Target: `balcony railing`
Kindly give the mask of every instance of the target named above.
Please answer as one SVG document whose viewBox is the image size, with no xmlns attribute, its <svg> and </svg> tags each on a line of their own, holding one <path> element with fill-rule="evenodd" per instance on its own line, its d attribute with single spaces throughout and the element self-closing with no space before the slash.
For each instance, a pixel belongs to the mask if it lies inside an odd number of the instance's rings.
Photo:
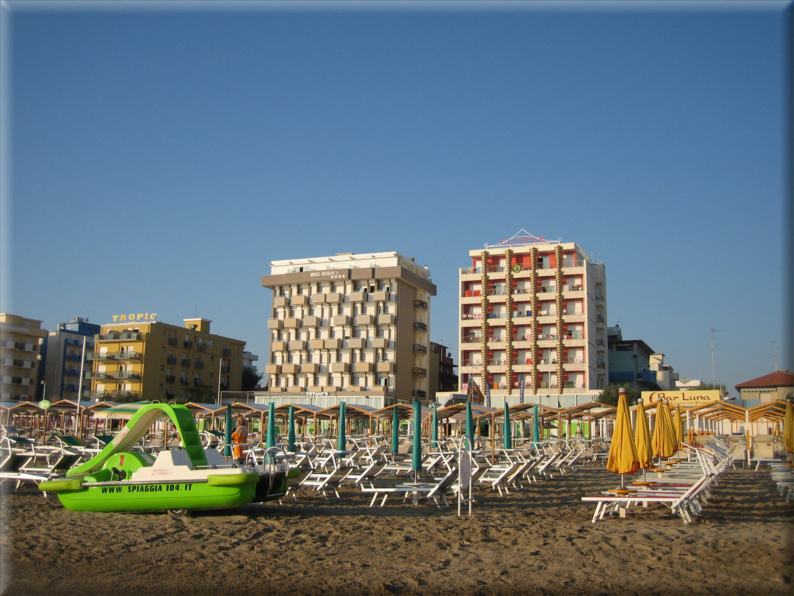
<svg viewBox="0 0 794 596">
<path fill-rule="evenodd" d="M 419 398 L 426 398 L 427 396 L 426 392 L 422 390 L 413 390 L 412 393 L 412 397 Z"/>
<path fill-rule="evenodd" d="M 204 362 L 202 361 L 196 361 L 195 360 L 194 365 L 195 368 L 200 370 L 204 368 Z"/>
<path fill-rule="evenodd" d="M 423 345 L 417 344 L 413 344 L 413 349 L 414 353 L 427 353 L 427 347 Z"/>
<path fill-rule="evenodd" d="M 422 330 L 426 331 L 428 328 L 427 324 L 426 324 L 422 322 L 414 322 L 413 326 L 414 330 Z"/>
<path fill-rule="evenodd" d="M 173 337 L 169 337 L 167 341 L 168 345 L 172 346 L 176 346 L 178 345 L 178 341 L 177 338 Z"/>
<path fill-rule="evenodd" d="M 424 368 L 420 367 L 413 367 L 412 371 L 414 376 L 426 376 L 428 371 Z"/>
<path fill-rule="evenodd" d="M 181 362 L 181 366 L 185 367 L 189 367 L 190 365 L 190 360 L 188 359 L 182 359 Z"/>
<path fill-rule="evenodd" d="M 125 351 L 123 352 L 117 352 L 115 355 L 117 359 L 124 360 L 131 360 L 129 359 L 139 360 L 142 355 L 140 352 L 134 351 Z"/>
<path fill-rule="evenodd" d="M 206 351 L 207 347 L 205 343 L 198 343 L 197 345 L 197 349 L 201 351 Z"/>
<path fill-rule="evenodd" d="M 231 355 L 231 349 L 227 348 L 223 348 L 222 352 L 223 356 L 227 356 L 227 357 Z"/>
<path fill-rule="evenodd" d="M 177 358 L 173 356 L 168 356 L 167 359 L 167 364 L 172 365 L 176 365 L 177 361 Z"/>
<path fill-rule="evenodd" d="M 193 344 L 194 343 L 190 340 L 184 340 L 183 345 L 183 347 L 188 348 L 192 348 Z"/>
<path fill-rule="evenodd" d="M 197 378 L 195 378 L 194 381 L 194 385 L 198 387 L 200 387 L 203 385 L 203 381 L 201 379 Z"/>
<path fill-rule="evenodd" d="M 174 383 L 175 381 L 175 376 L 171 375 L 166 375 L 166 382 L 169 383 Z"/>
</svg>

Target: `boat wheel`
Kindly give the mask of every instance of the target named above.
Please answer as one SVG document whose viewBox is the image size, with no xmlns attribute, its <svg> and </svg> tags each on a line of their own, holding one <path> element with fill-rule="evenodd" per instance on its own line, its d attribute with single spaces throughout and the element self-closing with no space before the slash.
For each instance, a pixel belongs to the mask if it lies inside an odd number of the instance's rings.
<svg viewBox="0 0 794 596">
<path fill-rule="evenodd" d="M 173 517 L 179 518 L 181 517 L 185 517 L 189 515 L 189 510 L 185 509 L 170 509 L 166 512 Z"/>
</svg>

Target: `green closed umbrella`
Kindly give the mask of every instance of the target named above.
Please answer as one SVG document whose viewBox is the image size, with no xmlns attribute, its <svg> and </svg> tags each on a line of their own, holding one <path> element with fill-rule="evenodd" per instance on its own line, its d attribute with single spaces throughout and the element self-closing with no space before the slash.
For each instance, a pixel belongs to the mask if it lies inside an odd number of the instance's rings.
<svg viewBox="0 0 794 596">
<path fill-rule="evenodd" d="M 393 411 L 392 432 L 391 452 L 393 457 L 397 457 L 396 456 L 398 452 L 399 442 L 399 417 L 398 408 L 396 404 Z"/>
<path fill-rule="evenodd" d="M 474 434 L 472 413 L 471 406 L 471 402 L 467 401 L 466 406 L 466 434 L 469 440 L 469 448 L 472 449 L 474 448 Z"/>
<path fill-rule="evenodd" d="M 290 405 L 288 409 L 288 451 L 293 454 L 296 450 L 295 447 L 296 438 L 295 434 L 294 417 L 294 406 Z"/>
<path fill-rule="evenodd" d="M 414 405 L 413 434 L 412 457 L 412 469 L 414 472 L 414 479 L 416 480 L 418 473 L 421 469 L 421 453 L 422 449 L 421 442 L 421 402 L 415 400 Z"/>
<path fill-rule="evenodd" d="M 437 409 L 434 405 L 432 415 L 431 441 L 431 448 L 438 448 L 438 426 L 437 413 Z"/>
<path fill-rule="evenodd" d="M 338 432 L 337 447 L 337 451 L 346 451 L 346 436 L 345 432 L 346 418 L 346 405 L 344 401 L 340 403 L 339 417 Z"/>
<path fill-rule="evenodd" d="M 540 432 L 539 411 L 538 406 L 536 403 L 533 407 L 533 442 L 540 442 Z"/>
<path fill-rule="evenodd" d="M 232 441 L 232 405 L 228 403 L 225 416 L 224 449 L 222 454 L 226 457 L 232 457 L 232 451 L 231 445 Z"/>
<path fill-rule="evenodd" d="M 270 401 L 268 411 L 267 431 L 266 444 L 266 448 L 275 447 L 276 441 L 275 411 L 275 406 L 273 402 Z"/>
<path fill-rule="evenodd" d="M 504 410 L 504 418 L 503 439 L 503 443 L 504 449 L 512 449 L 511 423 L 510 422 L 510 409 L 507 401 L 505 401 Z"/>
</svg>

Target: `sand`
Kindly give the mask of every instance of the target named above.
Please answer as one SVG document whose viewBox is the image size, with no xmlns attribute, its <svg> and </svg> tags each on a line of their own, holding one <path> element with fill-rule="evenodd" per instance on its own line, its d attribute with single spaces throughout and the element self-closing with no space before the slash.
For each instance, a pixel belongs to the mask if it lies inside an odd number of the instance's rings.
<svg viewBox="0 0 794 596">
<path fill-rule="evenodd" d="M 66 511 L 53 496 L 46 499 L 30 484 L 14 495 L 6 487 L 2 503 L 2 594 L 27 595 L 336 594 L 652 594 L 792 595 L 794 568 L 794 506 L 780 499 L 767 472 L 742 469 L 724 472 L 707 508 L 694 524 L 686 525 L 663 506 L 634 510 L 626 520 L 614 517 L 592 524 L 593 505 L 581 503 L 581 496 L 616 486 L 616 477 L 598 466 L 538 483 L 504 497 L 480 487 L 473 517 L 458 518 L 455 509 L 438 510 L 432 503 L 415 506 L 391 497 L 385 508 L 368 508 L 368 497 L 353 489 L 344 490 L 342 501 L 327 502 L 311 491 L 301 490 L 297 503 L 251 505 L 232 511 L 197 513 L 179 520 L 166 514 L 109 514 Z"/>
</svg>

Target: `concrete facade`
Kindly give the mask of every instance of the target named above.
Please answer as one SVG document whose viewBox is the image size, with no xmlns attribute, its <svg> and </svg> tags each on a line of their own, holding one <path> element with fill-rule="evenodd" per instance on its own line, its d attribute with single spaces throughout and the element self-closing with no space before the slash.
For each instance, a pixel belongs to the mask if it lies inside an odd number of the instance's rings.
<svg viewBox="0 0 794 596">
<path fill-rule="evenodd" d="M 48 332 L 41 328 L 41 321 L 7 313 L 0 313 L 0 363 L 2 367 L 0 375 L 0 401 L 8 402 L 19 401 L 35 401 L 38 392 L 39 378 L 39 369 L 41 357 L 41 345 Z"/>
<path fill-rule="evenodd" d="M 81 317 L 75 317 L 71 322 L 59 324 L 57 331 L 50 331 L 42 348 L 43 370 L 43 398 L 53 402 L 63 399 L 76 401 L 81 387 L 80 379 L 81 371 L 92 371 L 92 363 L 87 356 L 94 351 L 94 336 L 101 331 L 101 325 L 90 323 Z M 90 383 L 83 379 L 81 399 L 89 399 Z M 85 342 L 85 356 L 83 352 L 83 343 Z"/>
<path fill-rule="evenodd" d="M 271 263 L 271 274 L 262 277 L 261 285 L 273 291 L 272 311 L 268 323 L 271 335 L 271 353 L 265 368 L 269 394 L 292 393 L 296 398 L 310 394 L 331 397 L 342 395 L 374 395 L 406 402 L 415 400 L 428 401 L 429 392 L 428 380 L 431 297 L 436 295 L 436 286 L 431 282 L 429 270 L 396 252 L 383 252 L 275 261 Z"/>
</svg>

